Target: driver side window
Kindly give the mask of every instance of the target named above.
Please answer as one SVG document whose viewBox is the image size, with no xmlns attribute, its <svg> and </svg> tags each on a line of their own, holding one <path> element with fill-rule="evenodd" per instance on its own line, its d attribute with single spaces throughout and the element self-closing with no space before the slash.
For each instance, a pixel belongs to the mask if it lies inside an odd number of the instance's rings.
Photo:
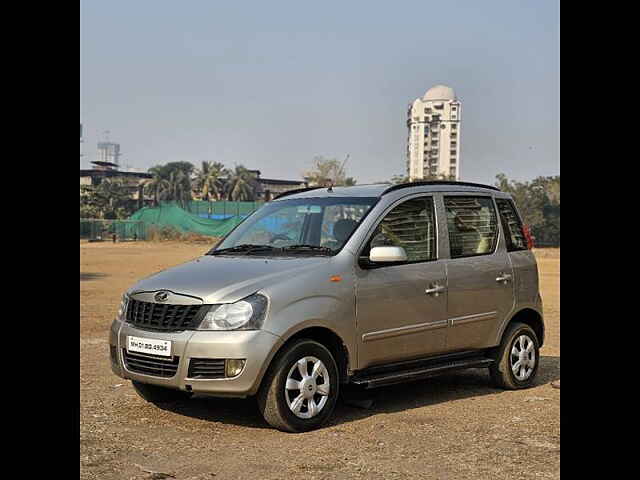
<svg viewBox="0 0 640 480">
<path fill-rule="evenodd" d="M 330 205 L 324 208 L 321 230 L 321 245 L 334 249 L 339 249 L 345 243 L 352 233 L 357 227 L 362 218 L 368 210 L 368 206 L 362 205 L 357 205 L 341 204 L 339 205 Z"/>
<path fill-rule="evenodd" d="M 422 197 L 409 200 L 393 208 L 377 226 L 361 255 L 368 258 L 371 248 L 381 246 L 398 246 L 404 248 L 409 263 L 429 261 L 436 259 L 436 241 L 433 199 L 429 197 Z"/>
</svg>

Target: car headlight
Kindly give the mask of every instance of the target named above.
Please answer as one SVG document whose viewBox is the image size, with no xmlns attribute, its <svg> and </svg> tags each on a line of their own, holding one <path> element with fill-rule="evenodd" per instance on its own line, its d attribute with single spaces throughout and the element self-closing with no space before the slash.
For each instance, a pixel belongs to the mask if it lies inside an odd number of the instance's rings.
<svg viewBox="0 0 640 480">
<path fill-rule="evenodd" d="M 212 305 L 210 309 L 205 315 L 197 330 L 256 330 L 260 329 L 265 318 L 268 302 L 266 297 L 260 294 L 254 294 L 244 299 L 232 304 Z"/>
<path fill-rule="evenodd" d="M 127 320 L 126 319 L 126 311 L 128 304 L 129 298 L 125 293 L 122 297 L 120 305 L 118 311 L 117 316 L 118 320 L 123 321 Z"/>
</svg>

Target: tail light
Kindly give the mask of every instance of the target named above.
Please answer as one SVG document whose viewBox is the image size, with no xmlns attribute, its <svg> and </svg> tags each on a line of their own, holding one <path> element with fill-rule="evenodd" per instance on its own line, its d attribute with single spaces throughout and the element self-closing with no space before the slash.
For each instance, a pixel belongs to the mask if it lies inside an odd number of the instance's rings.
<svg viewBox="0 0 640 480">
<path fill-rule="evenodd" d="M 525 237 L 527 244 L 527 248 L 530 250 L 534 248 L 534 239 L 531 233 L 530 229 L 528 225 L 523 225 L 522 230 L 523 228 L 523 233 Z"/>
</svg>

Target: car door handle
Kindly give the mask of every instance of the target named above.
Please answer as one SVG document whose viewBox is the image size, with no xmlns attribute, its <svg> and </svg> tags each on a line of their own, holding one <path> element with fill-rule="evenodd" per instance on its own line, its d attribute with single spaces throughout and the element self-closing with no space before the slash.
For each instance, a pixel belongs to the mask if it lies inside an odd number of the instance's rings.
<svg viewBox="0 0 640 480">
<path fill-rule="evenodd" d="M 442 292 L 446 291 L 446 286 L 434 285 L 433 287 L 429 288 L 426 289 L 425 292 L 428 296 L 432 294 L 437 295 Z"/>
<path fill-rule="evenodd" d="M 502 273 L 496 278 L 496 282 L 507 282 L 511 280 L 512 276 L 511 274 L 503 273 Z"/>
</svg>

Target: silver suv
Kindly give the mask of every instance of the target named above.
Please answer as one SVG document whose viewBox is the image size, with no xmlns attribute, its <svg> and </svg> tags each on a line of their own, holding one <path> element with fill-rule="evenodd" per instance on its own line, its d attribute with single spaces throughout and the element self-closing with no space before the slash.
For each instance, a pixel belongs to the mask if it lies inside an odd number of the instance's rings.
<svg viewBox="0 0 640 480">
<path fill-rule="evenodd" d="M 295 432 L 315 429 L 330 418 L 341 388 L 351 385 L 373 388 L 467 368 L 488 367 L 493 384 L 513 390 L 530 386 L 537 373 L 540 347 L 544 340 L 544 327 L 536 261 L 531 251 L 531 239 L 509 195 L 492 187 L 470 183 L 440 182 L 305 189 L 283 194 L 249 216 L 208 253 L 192 261 L 145 278 L 126 292 L 110 331 L 111 363 L 115 375 L 132 380 L 135 390 L 147 401 L 159 403 L 189 396 L 194 393 L 236 397 L 256 396 L 259 409 L 268 423 L 281 430 Z"/>
</svg>

